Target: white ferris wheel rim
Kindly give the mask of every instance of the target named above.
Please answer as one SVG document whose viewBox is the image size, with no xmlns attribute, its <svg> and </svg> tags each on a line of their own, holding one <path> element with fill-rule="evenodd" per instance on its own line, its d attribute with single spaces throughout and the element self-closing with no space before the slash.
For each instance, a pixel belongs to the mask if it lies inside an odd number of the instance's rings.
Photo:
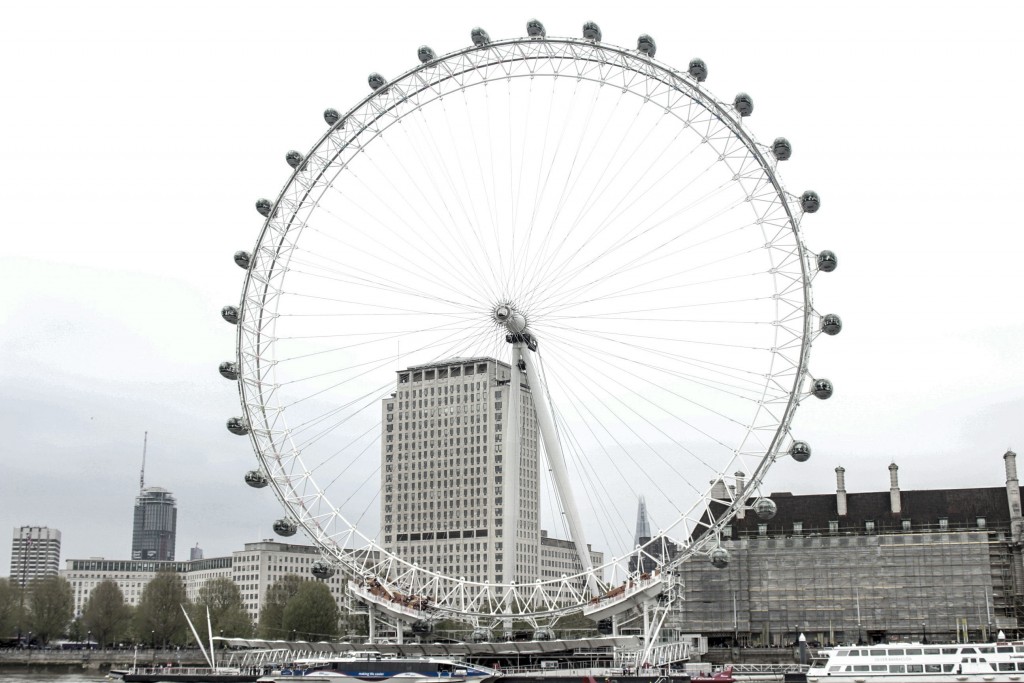
<svg viewBox="0 0 1024 683">
<path fill-rule="evenodd" d="M 788 381 L 784 399 L 759 409 L 747 432 L 770 432 L 770 439 L 757 441 L 756 466 L 744 474 L 745 496 L 724 495 L 711 485 L 684 515 L 689 536 L 655 534 L 650 543 L 652 549 L 667 540 L 677 547 L 672 566 L 696 554 L 707 554 L 731 516 L 756 491 L 767 470 L 784 449 L 807 372 L 814 313 L 811 302 L 811 265 L 799 231 L 800 215 L 776 174 L 776 164 L 751 134 L 731 106 L 718 101 L 691 77 L 678 73 L 637 52 L 578 38 L 515 38 L 466 48 L 417 66 L 360 101 L 319 139 L 280 192 L 260 233 L 243 291 L 237 339 L 240 396 L 254 448 L 275 492 L 289 514 L 333 560 L 353 575 L 376 573 L 438 597 L 436 607 L 452 613 L 483 616 L 507 612 L 513 602 L 521 613 L 569 612 L 585 604 L 588 596 L 568 588 L 575 576 L 540 581 L 526 588 L 503 583 L 478 585 L 424 569 L 391 554 L 329 502 L 314 475 L 316 467 L 303 463 L 300 449 L 291 443 L 284 409 L 278 400 L 273 338 L 280 300 L 288 291 L 282 284 L 302 227 L 335 176 L 325 182 L 325 173 L 339 174 L 345 155 L 358 153 L 388 127 L 437 98 L 488 83 L 527 77 L 572 77 L 616 86 L 672 113 L 676 107 L 696 105 L 716 119 L 769 182 L 765 192 L 775 197 L 773 209 L 782 212 L 790 237 L 776 275 L 789 282 L 772 293 L 785 309 L 776 321 L 789 337 L 771 352 L 782 368 L 770 379 Z M 718 479 L 736 482 L 729 459 Z M 625 557 L 611 557 L 602 568 L 622 567 Z M 327 530 L 341 518 L 343 532 Z M 367 563 L 374 554 L 380 560 L 368 571 Z M 707 517 L 711 504 L 716 504 L 714 517 Z M 719 141 L 705 140 L 713 148 Z"/>
</svg>

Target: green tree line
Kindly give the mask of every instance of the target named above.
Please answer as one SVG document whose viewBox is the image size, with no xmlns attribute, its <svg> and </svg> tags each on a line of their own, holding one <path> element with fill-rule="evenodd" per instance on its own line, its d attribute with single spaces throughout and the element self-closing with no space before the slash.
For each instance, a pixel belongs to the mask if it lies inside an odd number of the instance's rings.
<svg viewBox="0 0 1024 683">
<path fill-rule="evenodd" d="M 149 647 L 164 647 L 190 644 L 194 639 L 188 627 L 182 607 L 187 611 L 201 637 L 207 634 L 207 609 L 213 634 L 234 637 L 251 637 L 256 630 L 243 604 L 238 586 L 228 578 L 213 579 L 203 585 L 194 601 L 188 600 L 182 578 L 171 570 L 157 574 L 144 588 L 137 606 L 128 605 L 116 581 L 104 580 L 93 589 L 80 615 L 75 618 L 72 586 L 63 577 L 48 577 L 35 580 L 22 589 L 18 583 L 5 578 L 0 580 L 0 638 L 42 645 L 61 638 L 95 643 L 99 648 L 128 642 Z M 268 588 L 258 625 L 258 633 L 264 638 L 321 640 L 337 637 L 343 618 L 327 585 L 320 581 L 287 575 Z"/>
</svg>

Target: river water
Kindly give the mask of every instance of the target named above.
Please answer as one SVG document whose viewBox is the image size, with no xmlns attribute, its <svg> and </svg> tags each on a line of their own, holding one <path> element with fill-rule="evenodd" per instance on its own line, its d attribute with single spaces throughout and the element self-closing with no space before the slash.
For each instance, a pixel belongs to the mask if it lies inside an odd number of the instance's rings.
<svg viewBox="0 0 1024 683">
<path fill-rule="evenodd" d="M 92 670 L 77 671 L 73 673 L 58 673 L 42 670 L 19 672 L 13 672 L 9 671 L 0 671 L 0 683 L 110 683 L 103 672 Z"/>
</svg>

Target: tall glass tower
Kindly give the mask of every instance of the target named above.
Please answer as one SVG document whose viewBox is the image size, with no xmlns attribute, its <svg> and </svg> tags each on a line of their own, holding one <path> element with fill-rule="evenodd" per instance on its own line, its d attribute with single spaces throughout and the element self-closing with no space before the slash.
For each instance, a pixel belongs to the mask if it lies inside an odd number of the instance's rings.
<svg viewBox="0 0 1024 683">
<path fill-rule="evenodd" d="M 132 560 L 150 560 L 173 561 L 175 557 L 176 519 L 176 502 L 172 494 L 164 488 L 150 487 L 141 490 L 135 502 L 132 547 Z"/>
</svg>

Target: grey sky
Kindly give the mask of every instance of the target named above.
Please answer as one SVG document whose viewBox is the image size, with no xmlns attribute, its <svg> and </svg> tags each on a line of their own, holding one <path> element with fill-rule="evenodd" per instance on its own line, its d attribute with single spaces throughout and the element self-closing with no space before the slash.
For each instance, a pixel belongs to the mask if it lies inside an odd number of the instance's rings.
<svg viewBox="0 0 1024 683">
<path fill-rule="evenodd" d="M 178 557 L 197 541 L 212 556 L 268 536 L 278 508 L 268 492 L 245 488 L 240 476 L 256 462 L 245 441 L 227 434 L 223 419 L 238 412 L 235 389 L 217 375 L 216 364 L 232 355 L 233 331 L 217 314 L 221 305 L 238 300 L 242 272 L 230 262 L 233 250 L 252 247 L 261 221 L 252 204 L 260 196 L 273 197 L 287 177 L 284 151 L 308 148 L 323 130 L 322 109 L 345 109 L 367 93 L 367 73 L 398 74 L 416 62 L 415 47 L 427 42 L 440 54 L 468 44 L 470 27 L 481 24 L 496 38 L 524 34 L 526 19 L 538 15 L 552 35 L 578 35 L 584 20 L 599 22 L 606 42 L 632 47 L 642 31 L 658 39 L 658 60 L 681 68 L 696 55 L 710 66 L 708 85 L 723 100 L 744 89 L 757 101 L 751 126 L 762 141 L 784 134 L 794 143 L 794 157 L 783 169 L 787 188 L 818 190 L 824 208 L 804 226 L 810 246 L 837 251 L 841 268 L 814 285 L 817 309 L 843 315 L 844 333 L 815 343 L 811 372 L 834 380 L 837 394 L 828 402 L 808 401 L 798 413 L 795 431 L 816 449 L 810 463 L 780 463 L 769 476 L 768 490 L 831 491 L 835 465 L 845 465 L 850 491 L 885 488 L 887 464 L 897 461 L 905 488 L 999 485 L 1003 450 L 1023 442 L 1024 386 L 1019 295 L 1024 286 L 1016 167 L 1024 149 L 1014 122 L 1024 103 L 1018 83 L 1021 9 L 1011 2 L 946 3 L 804 2 L 542 4 L 400 3 L 363 9 L 337 2 L 24 4 L 13 11 L 0 53 L 4 61 L 2 123 L 5 243 L 0 252 L 0 401 L 6 456 L 0 487 L 0 531 L 25 523 L 58 527 L 64 533 L 64 557 L 127 557 L 143 432 L 151 433 L 147 482 L 172 490 L 179 502 Z M 2 541 L 0 567 L 9 567 L 9 544 Z"/>
</svg>

